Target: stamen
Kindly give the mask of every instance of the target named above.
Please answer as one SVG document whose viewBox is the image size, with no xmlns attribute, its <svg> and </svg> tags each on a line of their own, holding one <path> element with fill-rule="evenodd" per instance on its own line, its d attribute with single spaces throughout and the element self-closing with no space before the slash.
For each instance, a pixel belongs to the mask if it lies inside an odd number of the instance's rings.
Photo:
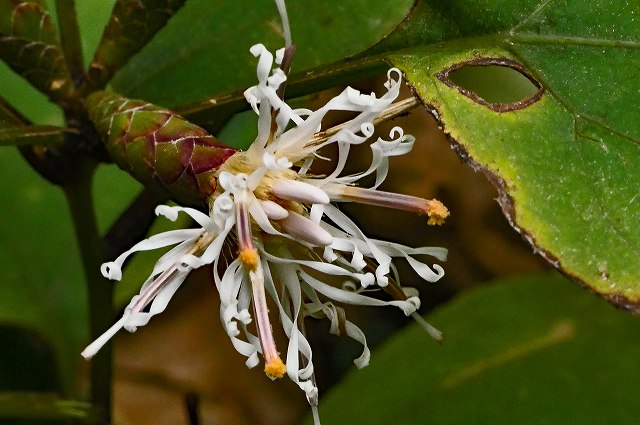
<svg viewBox="0 0 640 425">
<path fill-rule="evenodd" d="M 332 184 L 324 187 L 325 192 L 329 195 L 332 201 L 348 201 L 371 205 L 386 207 L 401 210 L 413 212 L 420 214 L 425 214 L 429 217 L 427 223 L 430 225 L 441 225 L 450 214 L 447 208 L 437 199 L 429 200 L 413 196 L 382 191 L 374 189 L 361 188 L 342 184 Z"/>
<path fill-rule="evenodd" d="M 255 271 L 258 266 L 259 260 L 257 251 L 253 245 L 250 218 L 248 210 L 248 196 L 245 191 L 241 191 L 234 196 L 236 208 L 236 225 L 239 251 L 238 258 L 249 271 Z"/>
<path fill-rule="evenodd" d="M 119 320 L 110 328 L 88 346 L 83 350 L 81 354 L 85 359 L 89 360 L 122 328 L 128 319 L 131 314 L 129 311 L 125 311 L 123 317 Z"/>
<path fill-rule="evenodd" d="M 145 290 L 131 308 L 132 313 L 140 313 L 148 304 L 152 302 L 161 290 L 170 282 L 174 275 L 183 265 L 175 264 L 160 274 Z M 205 232 L 200 237 L 185 253 L 185 256 L 198 254 L 208 246 L 216 236 L 214 233 Z"/>
<path fill-rule="evenodd" d="M 185 277 L 175 274 L 193 268 L 187 264 L 180 264 L 176 263 L 171 266 L 158 275 L 157 277 L 141 290 L 139 296 L 133 298 L 131 303 L 126 309 L 121 319 L 88 346 L 84 350 L 81 355 L 87 359 L 91 359 L 120 329 L 124 328 L 130 332 L 137 330 L 135 325 L 128 324 L 131 317 L 136 315 L 143 311 L 161 292 L 164 289 L 176 279 L 180 279 L 181 284 Z M 186 256 L 198 254 L 208 247 L 215 238 L 217 234 L 208 232 L 204 232 L 182 255 Z"/>
<path fill-rule="evenodd" d="M 273 336 L 271 326 L 268 315 L 268 309 L 266 301 L 264 282 L 264 277 L 262 267 L 258 261 L 256 269 L 248 271 L 252 287 L 254 310 L 259 337 L 265 362 L 265 374 L 271 378 L 282 378 L 286 372 L 286 367 L 282 361 L 277 350 Z"/>
<path fill-rule="evenodd" d="M 239 251 L 238 258 L 246 268 L 248 272 L 252 288 L 255 315 L 257 328 L 265 362 L 265 373 L 271 378 L 281 378 L 286 372 L 286 367 L 280 358 L 275 344 L 269 319 L 265 293 L 263 272 L 258 252 L 253 245 L 250 218 L 248 210 L 248 193 L 240 190 L 234 197 L 236 208 L 236 223 Z"/>
<path fill-rule="evenodd" d="M 143 310 L 158 294 L 167 284 L 170 280 L 173 274 L 177 272 L 177 266 L 173 266 L 166 270 L 158 276 L 140 296 L 131 308 L 132 313 L 137 313 Z"/>
<path fill-rule="evenodd" d="M 322 189 L 307 183 L 301 181 L 288 179 L 278 179 L 273 184 L 271 188 L 271 193 L 278 198 L 311 204 L 326 204 L 330 202 L 329 196 Z"/>
</svg>

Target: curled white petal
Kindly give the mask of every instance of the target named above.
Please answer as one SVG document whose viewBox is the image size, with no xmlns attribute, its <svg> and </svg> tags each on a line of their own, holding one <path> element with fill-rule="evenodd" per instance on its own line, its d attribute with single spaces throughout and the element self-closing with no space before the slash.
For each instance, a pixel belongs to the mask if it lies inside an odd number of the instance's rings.
<svg viewBox="0 0 640 425">
<path fill-rule="evenodd" d="M 291 168 L 293 164 L 285 157 L 281 157 L 277 158 L 273 155 L 266 152 L 263 156 L 263 162 L 267 169 L 274 171 L 280 171 Z"/>
<path fill-rule="evenodd" d="M 348 292 L 342 289 L 336 288 L 322 282 L 303 271 L 300 271 L 300 277 L 315 290 L 331 299 L 341 303 L 366 306 L 395 306 L 399 308 L 408 316 L 417 310 L 416 301 L 411 299 L 404 301 L 394 300 L 396 301 L 383 301 L 357 293 Z"/>
<path fill-rule="evenodd" d="M 164 205 L 160 205 L 156 207 L 155 212 L 156 215 L 161 215 L 172 221 L 174 221 L 177 219 L 179 210 L 177 208 L 170 206 Z"/>
<path fill-rule="evenodd" d="M 263 44 L 256 44 L 251 47 L 250 51 L 253 56 L 258 57 L 257 74 L 258 81 L 263 84 L 265 83 L 271 70 L 271 68 L 273 61 L 273 55 L 267 50 Z"/>
<path fill-rule="evenodd" d="M 122 267 L 127 258 L 132 254 L 136 252 L 143 251 L 152 250 L 180 243 L 193 238 L 195 234 L 199 234 L 203 231 L 199 229 L 181 229 L 161 233 L 153 236 L 138 243 L 122 254 L 114 261 L 105 263 L 101 267 L 101 272 L 103 276 L 112 280 L 120 280 L 122 276 Z"/>
</svg>

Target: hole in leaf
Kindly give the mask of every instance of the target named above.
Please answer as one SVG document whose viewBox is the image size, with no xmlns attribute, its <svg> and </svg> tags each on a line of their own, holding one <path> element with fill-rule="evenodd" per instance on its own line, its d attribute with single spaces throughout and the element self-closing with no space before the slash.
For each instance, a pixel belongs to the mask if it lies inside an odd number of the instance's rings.
<svg viewBox="0 0 640 425">
<path fill-rule="evenodd" d="M 534 95 L 539 89 L 529 79 L 517 71 L 511 68 L 497 65 L 476 65 L 474 66 L 466 66 L 455 70 L 449 74 L 449 79 L 455 84 L 471 92 L 475 93 L 481 98 L 490 103 L 516 103 Z"/>
<path fill-rule="evenodd" d="M 540 99 L 544 91 L 542 85 L 524 70 L 520 64 L 511 60 L 502 58 L 484 58 L 456 64 L 444 70 L 436 75 L 440 80 L 449 86 L 457 89 L 463 94 L 478 103 L 498 112 L 503 112 L 525 108 Z"/>
</svg>

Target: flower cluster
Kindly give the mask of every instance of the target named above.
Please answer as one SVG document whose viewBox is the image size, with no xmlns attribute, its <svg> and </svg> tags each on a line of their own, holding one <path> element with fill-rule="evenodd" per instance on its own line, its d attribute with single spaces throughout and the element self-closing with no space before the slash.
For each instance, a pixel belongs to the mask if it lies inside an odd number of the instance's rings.
<svg viewBox="0 0 640 425">
<path fill-rule="evenodd" d="M 314 385 L 312 351 L 301 325 L 305 316 L 330 320 L 332 332 L 345 334 L 361 343 L 364 351 L 354 364 L 365 367 L 370 359 L 364 334 L 358 326 L 346 319 L 340 305 L 393 306 L 416 318 L 432 336 L 439 339 L 439 333 L 415 313 L 421 304 L 416 290 L 399 286 L 392 259 L 403 257 L 422 279 L 433 283 L 445 274 L 439 265 L 429 265 L 418 259 L 429 255 L 443 262 L 447 254 L 444 248 L 415 248 L 367 237 L 334 203 L 356 202 L 405 210 L 425 215 L 428 224 L 440 224 L 450 214 L 439 201 L 386 192 L 377 189 L 387 176 L 389 157 L 407 154 L 412 148 L 415 139 L 398 127 L 392 129 L 389 140 L 378 139 L 370 144 L 372 160 L 367 170 L 353 174 L 344 174 L 350 147 L 367 142 L 373 136 L 375 119 L 392 105 L 401 90 L 401 72 L 396 69 L 389 70 L 385 93 L 380 97 L 348 88 L 318 110 L 292 109 L 277 92 L 287 77 L 279 67 L 272 69 L 274 56 L 261 45 L 255 45 L 250 51 L 258 59 L 257 74 L 259 83 L 245 91 L 245 97 L 258 115 L 257 137 L 249 149 L 232 155 L 217 171 L 218 187 L 210 199 L 210 210 L 208 215 L 194 209 L 175 206 L 158 206 L 156 213 L 174 221 L 181 211 L 192 217 L 199 227 L 157 234 L 137 244 L 113 261 L 102 266 L 102 274 L 110 279 L 120 280 L 124 261 L 134 252 L 176 245 L 159 259 L 139 294 L 133 298 L 119 321 L 103 335 L 85 349 L 82 356 L 89 358 L 121 328 L 132 332 L 164 309 L 189 272 L 204 265 L 212 264 L 214 282 L 220 295 L 220 318 L 235 349 L 244 356 L 248 367 L 255 367 L 263 357 L 265 373 L 273 379 L 288 375 L 306 394 L 311 406 L 317 405 L 317 389 Z M 311 164 L 320 157 L 317 150 L 332 144 L 337 145 L 337 157 L 332 173 L 325 175 L 313 175 Z M 323 131 L 322 120 L 329 111 L 351 111 L 355 117 L 332 131 Z M 289 340 L 283 361 L 274 341 L 269 306 Z M 225 243 L 237 246 L 237 257 L 227 261 L 221 253 Z M 378 287 L 392 295 L 391 300 L 373 297 L 365 290 Z M 355 184 L 365 176 L 375 176 L 373 188 L 361 188 Z M 343 285 L 328 282 L 327 276 L 337 277 Z M 275 57 L 276 65 L 282 62 L 282 50 Z"/>
</svg>

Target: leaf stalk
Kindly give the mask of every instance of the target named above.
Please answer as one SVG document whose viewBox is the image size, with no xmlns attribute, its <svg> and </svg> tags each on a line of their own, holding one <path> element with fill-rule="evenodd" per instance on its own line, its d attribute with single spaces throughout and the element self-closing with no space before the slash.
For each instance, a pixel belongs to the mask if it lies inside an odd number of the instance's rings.
<svg viewBox="0 0 640 425">
<path fill-rule="evenodd" d="M 75 87 L 79 87 L 85 77 L 81 42 L 74 0 L 56 0 L 56 7 L 60 31 L 61 43 L 62 47 L 69 71 L 73 80 Z"/>
<path fill-rule="evenodd" d="M 80 252 L 87 285 L 89 316 L 90 338 L 93 339 L 100 335 L 104 329 L 109 327 L 113 319 L 113 286 L 101 274 L 99 269 L 103 259 L 102 243 L 98 229 L 92 192 L 92 184 L 96 163 L 89 160 L 79 161 L 76 177 L 63 186 L 64 193 L 69 207 Z M 99 356 L 92 360 L 90 368 L 90 400 L 99 411 L 99 424 L 109 424 L 111 419 L 112 393 L 112 345 L 107 343 Z"/>
</svg>

